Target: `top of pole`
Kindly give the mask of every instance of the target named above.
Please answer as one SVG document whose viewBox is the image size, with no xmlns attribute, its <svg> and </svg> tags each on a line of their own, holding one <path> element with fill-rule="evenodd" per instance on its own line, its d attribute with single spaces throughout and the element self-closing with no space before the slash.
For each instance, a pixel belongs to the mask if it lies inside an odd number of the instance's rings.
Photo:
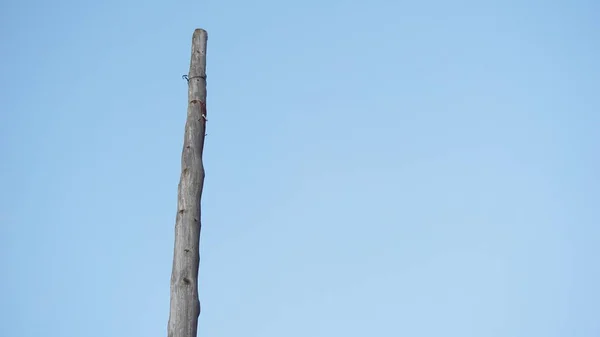
<svg viewBox="0 0 600 337">
<path fill-rule="evenodd" d="M 194 78 L 206 78 L 206 60 L 207 40 L 208 38 L 206 30 L 198 28 L 193 32 L 192 45 L 192 51 L 191 55 L 190 68 L 188 76 L 190 80 Z"/>
<path fill-rule="evenodd" d="M 198 36 L 198 34 L 202 34 L 206 35 L 207 34 L 206 30 L 205 30 L 201 28 L 196 28 L 194 32 L 194 36 Z"/>
</svg>

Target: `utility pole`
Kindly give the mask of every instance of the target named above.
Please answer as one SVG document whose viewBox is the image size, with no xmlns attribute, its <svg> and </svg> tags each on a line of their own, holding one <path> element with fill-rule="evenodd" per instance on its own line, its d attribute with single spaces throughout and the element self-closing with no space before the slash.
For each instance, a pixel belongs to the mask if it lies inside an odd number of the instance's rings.
<svg viewBox="0 0 600 337">
<path fill-rule="evenodd" d="M 170 311 L 168 325 L 168 337 L 196 337 L 200 306 L 198 291 L 198 280 L 201 221 L 201 198 L 205 174 L 202 158 L 205 137 L 206 121 L 206 64 L 207 32 L 202 29 L 196 29 L 193 34 L 190 68 L 188 76 L 184 76 L 188 83 L 188 104 L 181 164 L 181 174 L 178 189 L 178 206 L 175 227 L 175 238 L 173 264 L 170 285 Z"/>
</svg>

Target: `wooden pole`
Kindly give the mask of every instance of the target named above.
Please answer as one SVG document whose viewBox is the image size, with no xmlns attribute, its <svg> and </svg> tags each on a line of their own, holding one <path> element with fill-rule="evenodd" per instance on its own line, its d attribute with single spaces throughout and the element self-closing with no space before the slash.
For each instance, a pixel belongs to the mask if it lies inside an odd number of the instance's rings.
<svg viewBox="0 0 600 337">
<path fill-rule="evenodd" d="M 196 337 L 200 306 L 198 294 L 198 279 L 201 220 L 201 198 L 205 174 L 202 160 L 206 123 L 206 62 L 207 32 L 202 29 L 196 29 L 193 34 L 191 59 L 189 73 L 186 78 L 188 82 L 188 104 L 181 164 L 182 168 L 178 190 L 178 207 L 176 219 L 174 253 L 170 289 L 170 311 L 168 325 L 168 337 Z"/>
</svg>

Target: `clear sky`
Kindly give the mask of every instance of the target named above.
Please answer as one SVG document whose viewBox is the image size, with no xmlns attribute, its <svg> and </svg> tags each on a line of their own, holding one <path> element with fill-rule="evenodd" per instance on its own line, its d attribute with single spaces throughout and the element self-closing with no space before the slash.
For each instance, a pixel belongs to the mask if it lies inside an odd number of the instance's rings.
<svg viewBox="0 0 600 337">
<path fill-rule="evenodd" d="M 595 0 L 549 1 L 500 0 L 496 1 L 316 1 L 77 1 L 3 0 L 0 6 L 0 299 L 0 336 L 31 337 L 166 337 L 176 201 L 188 88 L 181 76 L 188 73 L 192 32 L 200 26 L 208 31 L 208 120 L 200 277 L 201 314 L 198 335 L 210 337 L 390 336 L 431 337 L 600 337 L 600 162 L 598 158 L 600 143 L 600 2 Z"/>
</svg>

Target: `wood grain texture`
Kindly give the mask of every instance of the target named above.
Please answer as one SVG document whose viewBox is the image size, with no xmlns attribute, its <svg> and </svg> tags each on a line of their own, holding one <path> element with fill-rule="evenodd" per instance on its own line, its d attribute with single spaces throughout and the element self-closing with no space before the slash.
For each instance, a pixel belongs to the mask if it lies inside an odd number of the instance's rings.
<svg viewBox="0 0 600 337">
<path fill-rule="evenodd" d="M 191 59 L 188 77 L 188 105 L 181 164 L 182 168 L 178 191 L 178 208 L 176 217 L 174 253 L 170 289 L 170 311 L 168 325 L 168 337 L 196 337 L 198 320 L 200 312 L 200 305 L 198 293 L 199 250 L 201 225 L 201 199 L 205 174 L 202 159 L 206 125 L 206 63 L 207 31 L 200 29 L 196 29 L 193 34 Z"/>
</svg>

